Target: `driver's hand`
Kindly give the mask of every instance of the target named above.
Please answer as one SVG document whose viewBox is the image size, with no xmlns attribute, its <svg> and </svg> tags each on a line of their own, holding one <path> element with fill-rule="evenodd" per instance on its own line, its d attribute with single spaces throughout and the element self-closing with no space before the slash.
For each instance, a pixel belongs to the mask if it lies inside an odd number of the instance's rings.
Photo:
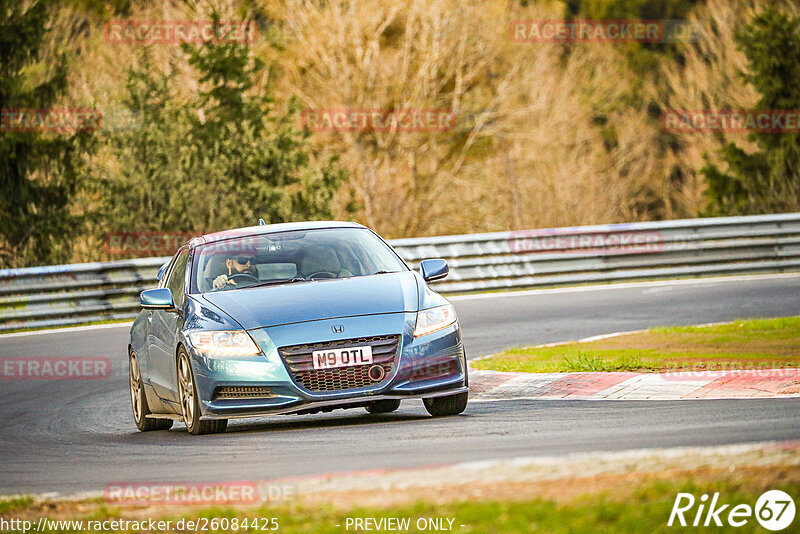
<svg viewBox="0 0 800 534">
<path fill-rule="evenodd" d="M 215 278 L 212 285 L 213 289 L 218 290 L 224 288 L 228 283 L 236 285 L 234 280 L 228 280 L 228 275 L 222 274 Z"/>
</svg>

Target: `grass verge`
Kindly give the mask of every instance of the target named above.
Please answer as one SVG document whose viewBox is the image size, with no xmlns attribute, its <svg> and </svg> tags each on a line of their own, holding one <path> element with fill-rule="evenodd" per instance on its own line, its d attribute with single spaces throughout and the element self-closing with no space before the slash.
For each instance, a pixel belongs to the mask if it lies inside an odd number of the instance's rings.
<svg viewBox="0 0 800 534">
<path fill-rule="evenodd" d="M 513 372 L 581 372 L 604 371 L 636 371 L 640 372 L 791 368 L 800 367 L 800 316 L 774 319 L 738 320 L 725 325 L 655 328 L 643 333 L 625 335 L 584 343 L 572 343 L 551 347 L 528 347 L 511 349 L 470 364 L 477 369 Z"/>
<path fill-rule="evenodd" d="M 131 516 L 131 511 L 97 504 L 74 505 L 69 511 L 54 514 L 61 519 L 84 520 L 80 530 L 73 525 L 62 528 L 52 526 L 44 532 L 87 532 L 88 520 L 101 521 L 133 517 L 137 520 L 156 518 L 173 521 L 207 519 L 208 532 L 235 532 L 231 525 L 235 518 L 240 525 L 243 519 L 263 521 L 273 518 L 279 527 L 276 531 L 287 534 L 312 532 L 321 533 L 364 532 L 353 527 L 353 520 L 370 518 L 376 521 L 392 518 L 407 520 L 409 527 L 404 532 L 430 531 L 417 526 L 430 519 L 438 520 L 438 525 L 450 527 L 449 531 L 463 533 L 511 533 L 536 532 L 561 533 L 602 532 L 617 533 L 674 531 L 667 524 L 677 493 L 692 493 L 698 500 L 701 495 L 719 493 L 719 504 L 744 504 L 754 507 L 759 496 L 766 490 L 779 489 L 789 494 L 796 502 L 800 502 L 800 469 L 784 467 L 754 467 L 731 471 L 698 471 L 688 474 L 663 473 L 659 475 L 616 478 L 613 485 L 588 483 L 583 479 L 572 480 L 583 489 L 577 496 L 563 497 L 552 491 L 542 491 L 543 497 L 501 500 L 491 498 L 442 502 L 424 499 L 412 504 L 375 508 L 292 505 L 268 506 L 246 510 L 223 507 L 197 509 L 190 513 L 170 514 L 169 507 L 149 508 L 144 515 Z M 1 513 L 6 520 L 23 515 L 35 522 L 43 510 L 41 506 L 28 503 Z M 704 532 L 751 532 L 760 530 L 755 517 L 750 517 L 745 528 L 700 528 Z M 696 505 L 685 516 L 691 523 L 697 511 Z M 211 528 L 224 523 L 227 528 Z"/>
</svg>

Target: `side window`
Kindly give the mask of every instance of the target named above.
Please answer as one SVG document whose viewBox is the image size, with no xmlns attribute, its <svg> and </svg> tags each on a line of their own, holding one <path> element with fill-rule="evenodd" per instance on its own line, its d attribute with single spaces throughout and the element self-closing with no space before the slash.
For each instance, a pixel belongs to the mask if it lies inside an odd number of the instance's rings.
<svg viewBox="0 0 800 534">
<path fill-rule="evenodd" d="M 180 250 L 175 260 L 166 283 L 166 287 L 170 289 L 176 306 L 182 306 L 184 299 L 185 278 L 189 253 L 188 248 Z"/>
<path fill-rule="evenodd" d="M 170 259 L 164 272 L 162 276 L 158 281 L 157 288 L 163 288 L 167 287 L 167 282 L 169 278 L 169 274 L 175 262 L 176 258 L 175 256 Z"/>
</svg>

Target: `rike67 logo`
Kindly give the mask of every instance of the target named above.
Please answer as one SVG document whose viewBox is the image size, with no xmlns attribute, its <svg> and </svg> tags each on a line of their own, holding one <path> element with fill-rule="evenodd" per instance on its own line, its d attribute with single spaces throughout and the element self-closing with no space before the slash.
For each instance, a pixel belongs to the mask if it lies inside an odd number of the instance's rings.
<svg viewBox="0 0 800 534">
<path fill-rule="evenodd" d="M 703 494 L 698 501 L 691 493 L 678 493 L 672 508 L 668 522 L 668 526 L 691 526 L 695 527 L 724 526 L 741 527 L 747 525 L 754 517 L 763 528 L 772 531 L 781 531 L 789 527 L 793 522 L 796 512 L 795 504 L 791 496 L 781 490 L 769 490 L 762 494 L 755 503 L 755 507 L 742 503 L 734 505 L 720 501 L 718 492 L 714 493 L 710 500 L 708 494 Z"/>
</svg>

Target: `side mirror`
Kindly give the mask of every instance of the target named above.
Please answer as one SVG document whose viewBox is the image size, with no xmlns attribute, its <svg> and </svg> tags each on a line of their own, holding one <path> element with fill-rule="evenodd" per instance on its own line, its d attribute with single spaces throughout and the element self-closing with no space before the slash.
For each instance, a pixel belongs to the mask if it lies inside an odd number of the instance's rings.
<svg viewBox="0 0 800 534">
<path fill-rule="evenodd" d="M 142 291 L 140 295 L 140 302 L 143 309 L 164 309 L 168 311 L 174 309 L 174 303 L 171 291 L 167 288 L 158 288 L 156 289 L 150 289 Z"/>
<path fill-rule="evenodd" d="M 420 262 L 420 271 L 423 278 L 426 282 L 429 282 L 445 278 L 449 273 L 449 268 L 445 259 L 427 259 Z"/>
<path fill-rule="evenodd" d="M 162 265 L 159 269 L 158 273 L 157 274 L 157 280 L 160 281 L 169 265 L 170 261 L 168 261 Z"/>
</svg>

